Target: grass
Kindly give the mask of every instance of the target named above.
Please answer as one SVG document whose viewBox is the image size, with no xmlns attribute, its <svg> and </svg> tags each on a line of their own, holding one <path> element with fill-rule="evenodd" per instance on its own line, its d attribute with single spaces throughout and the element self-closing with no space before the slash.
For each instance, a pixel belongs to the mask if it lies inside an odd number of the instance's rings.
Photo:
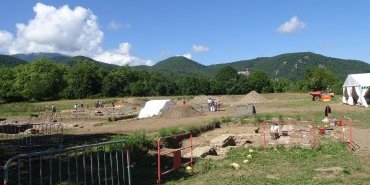
<svg viewBox="0 0 370 185">
<path fill-rule="evenodd" d="M 236 148 L 229 151 L 226 159 L 218 161 L 214 161 L 203 159 L 198 160 L 194 167 L 195 175 L 183 175 L 187 173 L 183 169 L 168 178 L 166 184 L 362 184 L 370 181 L 370 177 L 366 175 L 359 161 L 349 152 L 345 146 L 339 143 L 324 140 L 325 145 L 321 145 L 315 152 L 309 149 L 295 148 L 287 149 L 279 147 L 277 150 L 271 149 L 264 150 L 260 148 L 254 148 L 253 158 L 247 163 L 243 163 L 249 153 L 248 149 L 244 148 Z M 138 131 L 126 136 L 114 136 L 111 140 L 119 140 L 126 139 L 129 145 L 140 150 L 147 150 L 153 147 L 153 143 L 160 137 L 172 135 L 187 132 L 191 132 L 195 135 L 216 128 L 222 123 L 237 122 L 253 125 L 262 121 L 274 118 L 283 119 L 292 118 L 298 120 L 306 120 L 320 123 L 323 116 L 324 107 L 329 104 L 332 108 L 332 112 L 331 117 L 339 119 L 344 115 L 352 117 L 354 126 L 359 127 L 370 128 L 368 121 L 370 118 L 370 108 L 366 108 L 355 106 L 340 105 L 340 95 L 330 102 L 314 102 L 309 95 L 300 93 L 288 93 L 286 94 L 266 94 L 263 96 L 270 100 L 270 103 L 256 105 L 257 113 L 255 116 L 248 116 L 236 119 L 230 116 L 225 116 L 208 122 L 195 124 L 182 127 L 163 128 L 153 132 L 142 131 Z M 83 102 L 85 106 L 88 104 L 92 107 L 97 99 L 88 99 L 84 100 L 65 100 L 49 102 L 0 104 L 0 113 L 1 117 L 10 117 L 29 116 L 30 113 L 44 111 L 46 105 L 50 107 L 51 104 L 55 104 L 58 111 L 72 109 L 74 104 Z M 343 169 L 339 174 L 329 175 L 325 178 L 314 170 L 317 168 L 326 168 L 334 166 L 343 167 Z M 155 183 L 155 165 L 153 166 L 155 158 L 147 160 L 143 158 L 142 168 L 148 168 L 148 174 L 153 172 L 153 177 L 149 184 Z M 99 99 L 104 102 L 117 101 L 125 102 L 125 98 L 117 98 L 113 99 Z M 239 170 L 232 169 L 228 164 L 235 162 L 242 166 Z M 133 170 L 139 173 L 141 168 L 139 164 Z M 110 122 L 99 122 L 95 126 L 106 124 Z M 171 97 L 175 99 L 181 99 L 182 97 Z M 145 169 L 139 176 L 146 173 Z M 151 166 L 148 167 L 148 160 Z M 183 98 L 187 99 L 192 97 L 185 97 Z M 161 97 L 154 97 L 157 99 Z"/>
<path fill-rule="evenodd" d="M 266 114 L 271 114 L 272 116 L 277 118 L 281 116 L 285 118 L 292 118 L 298 120 L 307 120 L 314 121 L 318 123 L 324 118 L 324 109 L 326 105 L 331 106 L 332 110 L 331 118 L 341 119 L 343 115 L 353 118 L 353 123 L 356 127 L 361 128 L 370 128 L 370 124 L 368 122 L 370 119 L 370 109 L 358 106 L 354 106 L 344 105 L 341 104 L 341 95 L 337 95 L 329 102 L 316 101 L 312 101 L 311 96 L 307 94 L 297 93 L 275 93 L 273 94 L 264 94 L 264 98 L 265 97 L 271 101 L 265 104 L 260 104 L 256 105 L 257 112 L 262 119 L 266 118 Z"/>
<path fill-rule="evenodd" d="M 361 166 L 361 163 L 354 158 L 354 157 L 342 143 L 338 142 L 327 141 L 325 145 L 320 145 L 316 151 L 297 147 L 288 149 L 281 147 L 277 147 L 275 151 L 272 147 L 266 150 L 262 148 L 253 148 L 254 152 L 250 153 L 248 148 L 235 148 L 230 150 L 227 154 L 226 159 L 218 161 L 203 159 L 198 160 L 194 168 L 195 175 L 172 181 L 167 181 L 165 184 L 249 184 L 279 184 L 283 185 L 294 184 L 362 184 L 370 181 L 370 177 L 366 175 Z M 318 168 L 328 168 L 333 166 L 340 167 L 344 169 L 338 173 L 323 175 L 314 170 Z M 240 170 L 235 170 L 229 165 L 234 162 L 240 165 Z M 243 163 L 249 153 L 253 156 L 248 163 Z"/>
</svg>

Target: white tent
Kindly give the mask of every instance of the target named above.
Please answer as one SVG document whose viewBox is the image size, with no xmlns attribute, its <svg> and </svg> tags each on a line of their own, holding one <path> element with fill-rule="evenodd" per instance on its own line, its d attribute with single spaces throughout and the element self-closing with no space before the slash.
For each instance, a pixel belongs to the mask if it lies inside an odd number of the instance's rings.
<svg viewBox="0 0 370 185">
<path fill-rule="evenodd" d="M 145 106 L 140 111 L 138 118 L 146 118 L 158 115 L 170 109 L 174 106 L 174 103 L 170 100 L 151 100 L 147 102 L 146 102 Z"/>
<path fill-rule="evenodd" d="M 368 107 L 368 106 L 370 99 L 370 73 L 363 73 L 361 74 L 349 74 L 346 79 L 343 85 L 343 93 L 342 102 L 351 105 L 358 104 L 363 106 Z"/>
</svg>

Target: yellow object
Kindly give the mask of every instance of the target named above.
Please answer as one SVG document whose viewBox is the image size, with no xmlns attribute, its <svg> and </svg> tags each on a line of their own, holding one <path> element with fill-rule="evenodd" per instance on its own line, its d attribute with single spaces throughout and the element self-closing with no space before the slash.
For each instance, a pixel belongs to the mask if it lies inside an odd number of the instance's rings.
<svg viewBox="0 0 370 185">
<path fill-rule="evenodd" d="M 331 96 L 329 95 L 322 95 L 321 97 L 322 101 L 327 102 L 327 101 L 331 101 Z"/>
<path fill-rule="evenodd" d="M 240 165 L 236 163 L 231 163 L 230 166 L 234 168 L 236 170 L 238 170 L 240 167 Z"/>
<path fill-rule="evenodd" d="M 255 151 L 253 149 L 249 149 L 249 153 L 253 153 Z"/>
<path fill-rule="evenodd" d="M 252 155 L 250 154 L 248 154 L 247 157 L 248 159 L 252 159 Z"/>
</svg>

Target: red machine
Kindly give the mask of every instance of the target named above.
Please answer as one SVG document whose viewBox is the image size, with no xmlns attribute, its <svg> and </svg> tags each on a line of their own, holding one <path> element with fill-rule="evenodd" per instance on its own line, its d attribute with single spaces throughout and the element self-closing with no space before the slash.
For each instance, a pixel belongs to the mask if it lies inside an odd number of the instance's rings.
<svg viewBox="0 0 370 185">
<path fill-rule="evenodd" d="M 314 92 L 309 92 L 309 93 L 312 97 L 312 101 L 321 101 L 319 100 L 326 101 L 331 101 L 331 98 L 334 97 L 334 93 L 326 93 L 322 91 L 312 91 Z"/>
</svg>

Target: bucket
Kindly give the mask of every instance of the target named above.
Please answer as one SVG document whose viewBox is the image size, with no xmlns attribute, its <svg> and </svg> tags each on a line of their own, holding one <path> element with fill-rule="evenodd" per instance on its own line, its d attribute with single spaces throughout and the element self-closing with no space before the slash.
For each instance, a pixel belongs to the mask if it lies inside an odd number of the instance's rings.
<svg viewBox="0 0 370 185">
<path fill-rule="evenodd" d="M 325 133 L 325 129 L 323 128 L 318 128 L 318 132 L 320 135 L 324 135 Z"/>
<path fill-rule="evenodd" d="M 338 121 L 335 121 L 335 125 L 338 126 L 342 126 L 342 122 L 340 120 L 336 120 Z"/>
</svg>

